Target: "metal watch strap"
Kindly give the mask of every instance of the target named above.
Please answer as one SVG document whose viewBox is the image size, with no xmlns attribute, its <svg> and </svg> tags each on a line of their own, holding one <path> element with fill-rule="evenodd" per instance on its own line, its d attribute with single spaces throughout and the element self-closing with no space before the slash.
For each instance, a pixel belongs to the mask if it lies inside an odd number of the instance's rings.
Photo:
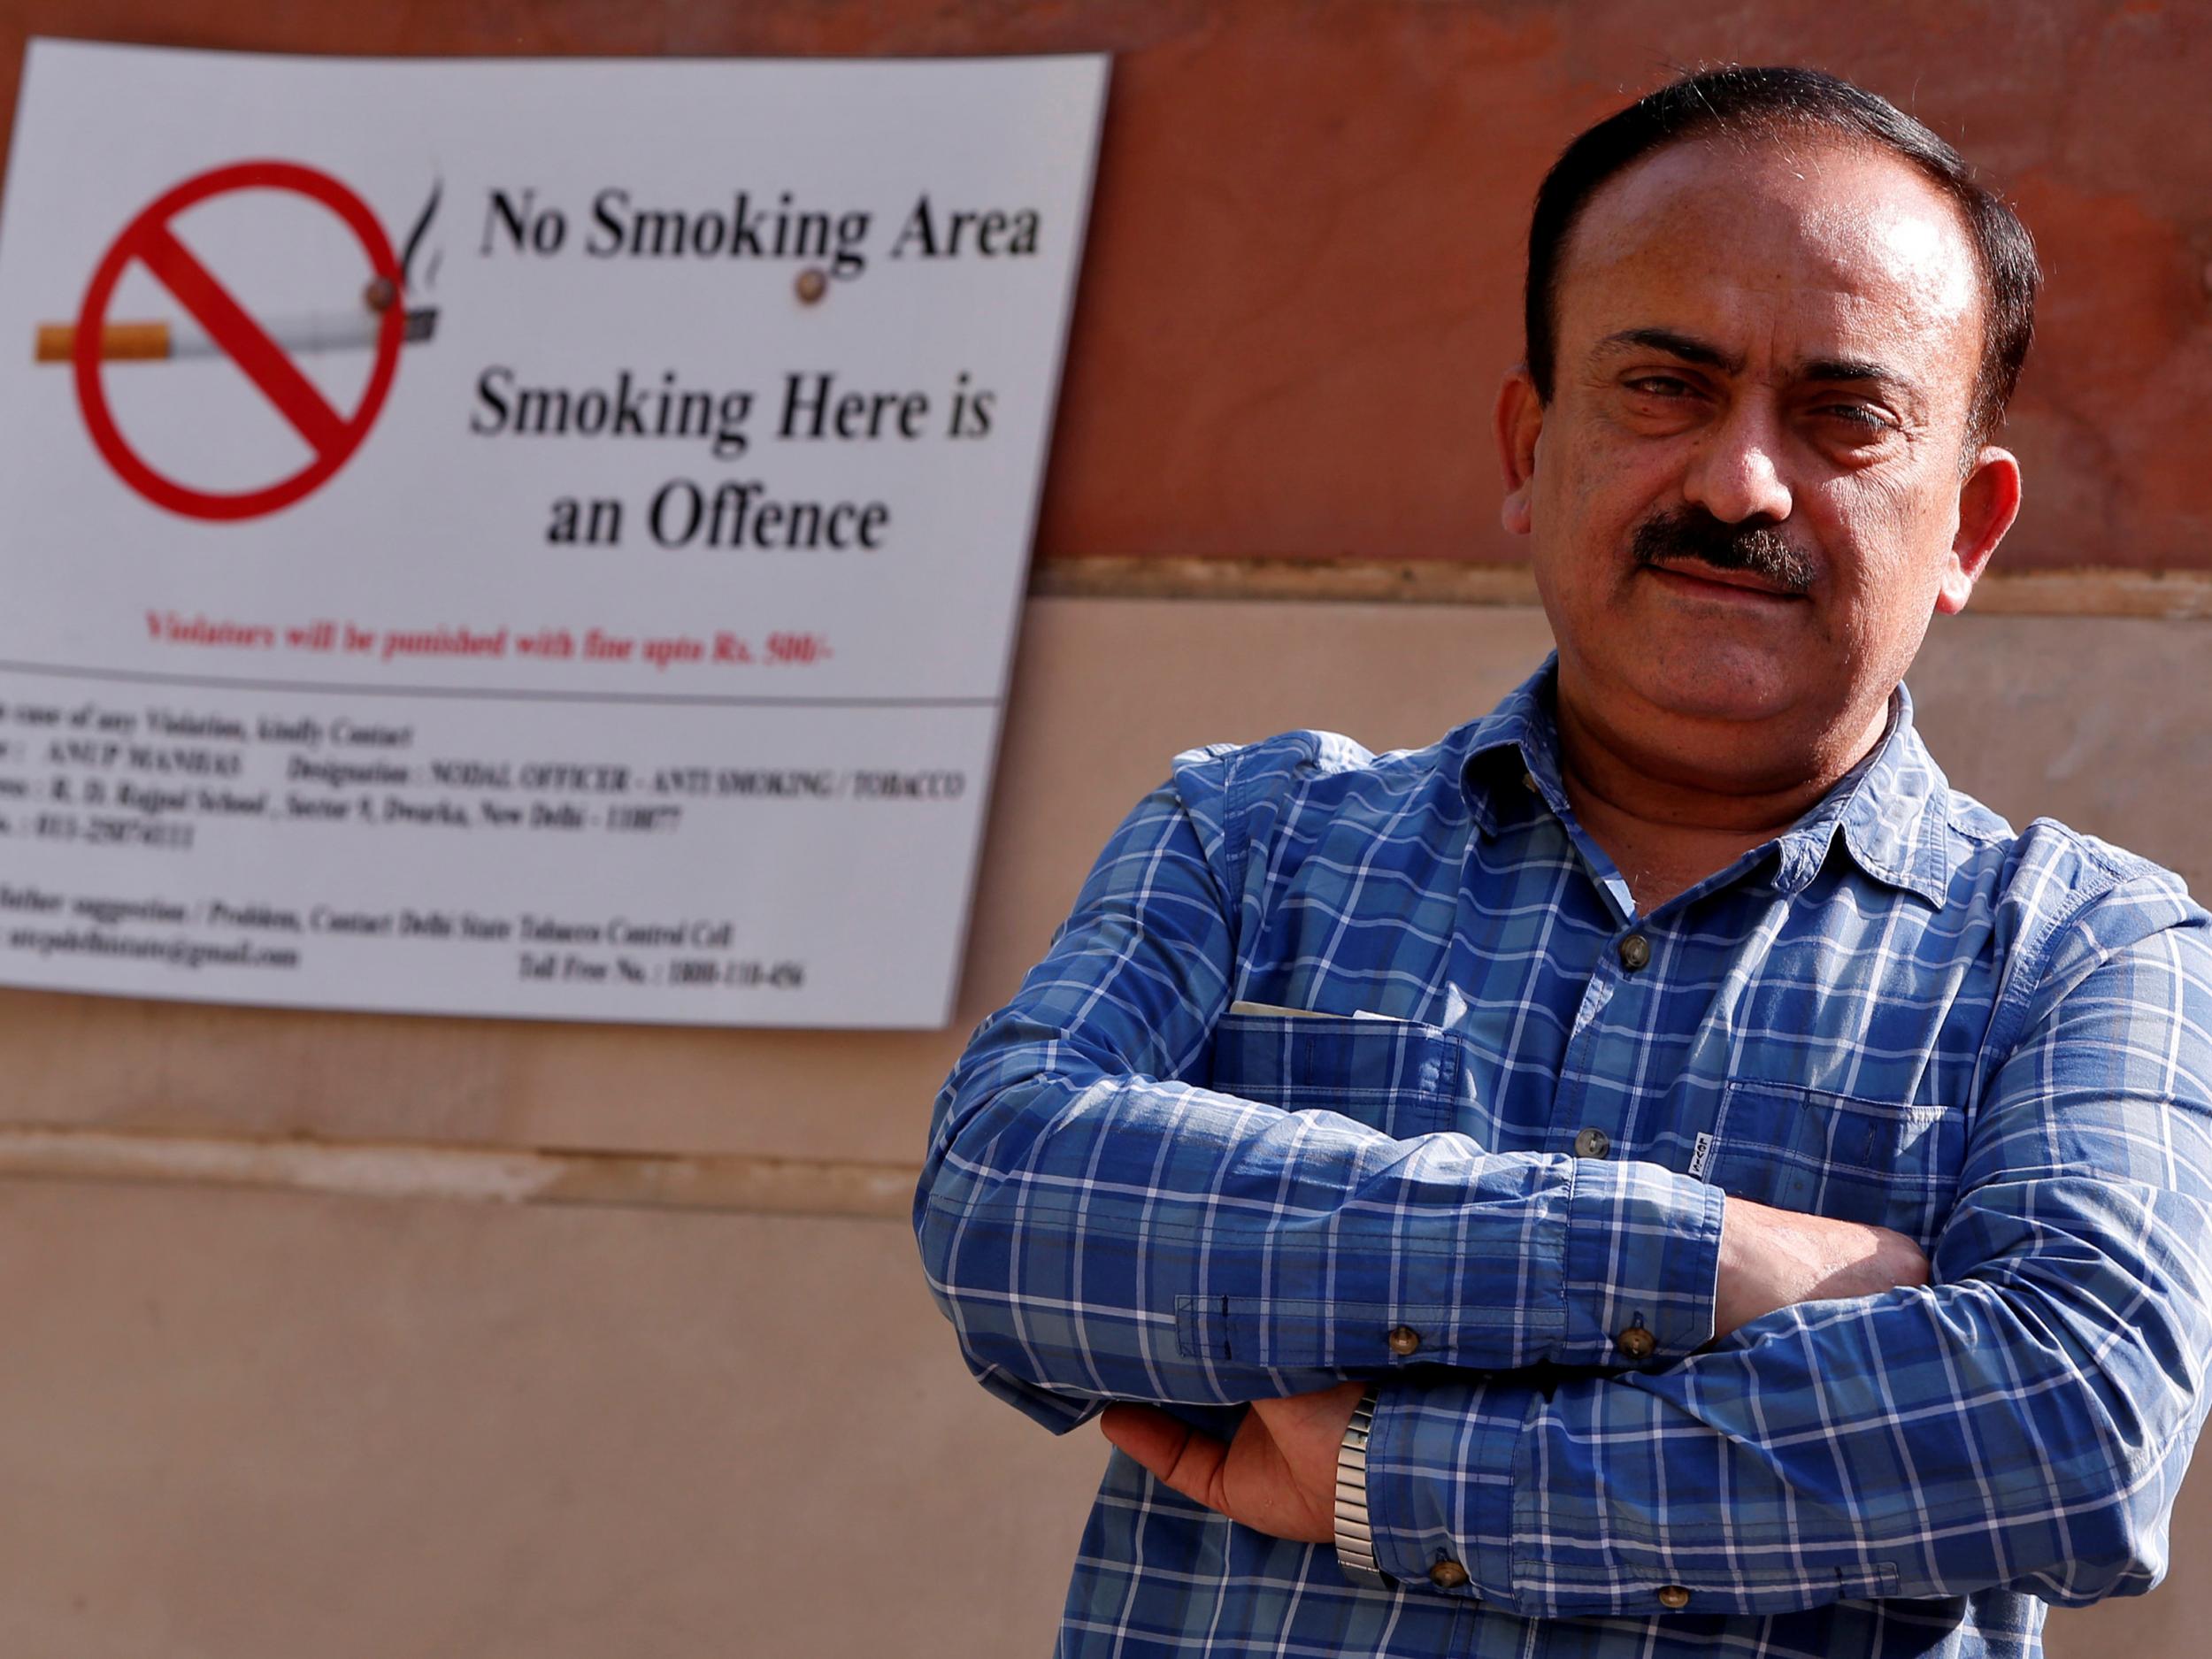
<svg viewBox="0 0 2212 1659">
<path fill-rule="evenodd" d="M 1380 1571 L 1374 1550 L 1367 1500 L 1367 1449 L 1378 1394 L 1378 1386 L 1371 1383 L 1358 1402 L 1340 1441 L 1337 1462 L 1334 1512 L 1334 1540 L 1340 1568 L 1348 1580 L 1366 1588 L 1393 1588 L 1393 1582 Z"/>
</svg>

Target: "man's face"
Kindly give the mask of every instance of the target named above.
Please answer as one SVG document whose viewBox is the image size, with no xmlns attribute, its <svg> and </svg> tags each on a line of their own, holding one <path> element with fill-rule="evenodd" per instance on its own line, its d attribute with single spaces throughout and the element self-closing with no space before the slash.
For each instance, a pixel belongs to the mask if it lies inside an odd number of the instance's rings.
<svg viewBox="0 0 2212 1659">
<path fill-rule="evenodd" d="M 1860 741 L 1916 650 L 1934 609 L 1957 610 L 2017 503 L 2016 468 L 2001 450 L 1962 451 L 1980 347 L 1981 304 L 1974 252 L 1955 209 L 1909 165 L 1885 154 L 1862 154 L 1813 137 L 1740 151 L 1725 143 L 1680 142 L 1640 162 L 1597 192 L 1570 235 L 1556 288 L 1554 398 L 1540 407 L 1524 374 L 1509 378 L 1499 408 L 1509 485 L 1506 525 L 1532 534 L 1534 572 L 1561 650 L 1563 695 L 1620 734 L 1689 759 L 1757 732 L 1789 746 Z"/>
</svg>

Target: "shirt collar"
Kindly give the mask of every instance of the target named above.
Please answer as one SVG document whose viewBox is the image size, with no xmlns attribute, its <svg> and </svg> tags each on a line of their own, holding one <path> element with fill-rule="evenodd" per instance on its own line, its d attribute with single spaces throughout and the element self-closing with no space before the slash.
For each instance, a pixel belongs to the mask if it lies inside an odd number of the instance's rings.
<svg viewBox="0 0 2212 1659">
<path fill-rule="evenodd" d="M 1945 901 L 1953 865 L 1947 810 L 1948 781 L 1915 731 L 1911 695 L 1901 683 L 1892 696 L 1888 726 L 1872 750 L 1802 818 L 1772 844 L 1778 890 L 1794 895 L 1811 881 L 1838 841 L 1866 875 L 1939 905 Z M 1456 767 L 1469 814 L 1485 838 L 1526 813 L 1532 795 L 1563 818 L 1568 810 L 1558 755 L 1555 710 L 1556 653 L 1488 714 L 1460 728 L 1446 744 L 1446 763 Z"/>
</svg>

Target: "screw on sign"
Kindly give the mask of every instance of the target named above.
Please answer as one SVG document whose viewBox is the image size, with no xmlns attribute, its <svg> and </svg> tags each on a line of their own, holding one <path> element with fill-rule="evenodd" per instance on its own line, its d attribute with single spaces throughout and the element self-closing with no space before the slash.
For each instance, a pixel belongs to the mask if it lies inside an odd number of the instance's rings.
<svg viewBox="0 0 2212 1659">
<path fill-rule="evenodd" d="M 220 167 L 184 180 L 152 202 L 127 225 L 95 270 L 73 328 L 42 329 L 38 350 L 42 357 L 67 357 L 88 428 L 99 452 L 123 480 L 150 501 L 178 513 L 204 519 L 236 520 L 265 515 L 296 503 L 332 477 L 357 450 L 386 401 L 404 340 L 423 335 L 430 314 L 404 310 L 404 275 L 386 234 L 368 205 L 335 178 L 301 165 L 257 160 Z M 287 351 L 353 342 L 331 336 L 280 339 L 249 313 L 173 233 L 170 224 L 178 214 L 212 197 L 249 189 L 296 193 L 330 211 L 352 231 L 367 257 L 374 360 L 362 396 L 349 417 L 336 411 Z M 207 348 L 228 356 L 305 442 L 313 457 L 303 469 L 263 488 L 218 494 L 185 485 L 155 470 L 134 450 L 115 423 L 103 381 L 103 358 L 171 356 L 166 325 L 110 322 L 108 310 L 119 280 L 134 261 L 144 265 L 204 332 Z"/>
</svg>

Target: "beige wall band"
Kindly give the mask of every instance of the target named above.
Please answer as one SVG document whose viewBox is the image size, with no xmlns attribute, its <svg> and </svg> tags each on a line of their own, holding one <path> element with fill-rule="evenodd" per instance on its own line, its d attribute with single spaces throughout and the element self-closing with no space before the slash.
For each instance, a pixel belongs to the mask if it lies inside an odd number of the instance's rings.
<svg viewBox="0 0 2212 1659">
<path fill-rule="evenodd" d="M 1315 560 L 1258 557 L 1236 558 L 1041 558 L 1033 568 L 1030 592 L 1039 597 L 1273 600 L 1351 603 L 1372 602 L 1508 606 L 1537 604 L 1535 581 L 1525 566 L 1438 561 Z M 1989 572 L 1976 588 L 1971 609 L 1984 615 L 2124 617 L 2190 620 L 2212 619 L 2212 572 L 2092 569 Z"/>
<path fill-rule="evenodd" d="M 288 1138 L 202 1137 L 30 1126 L 0 1128 L 0 1178 L 144 1182 L 286 1189 L 354 1196 L 632 1208 L 892 1220 L 907 1219 L 918 1171 L 908 1165 L 741 1156 L 663 1156 L 388 1143 L 331 1143 Z"/>
</svg>

